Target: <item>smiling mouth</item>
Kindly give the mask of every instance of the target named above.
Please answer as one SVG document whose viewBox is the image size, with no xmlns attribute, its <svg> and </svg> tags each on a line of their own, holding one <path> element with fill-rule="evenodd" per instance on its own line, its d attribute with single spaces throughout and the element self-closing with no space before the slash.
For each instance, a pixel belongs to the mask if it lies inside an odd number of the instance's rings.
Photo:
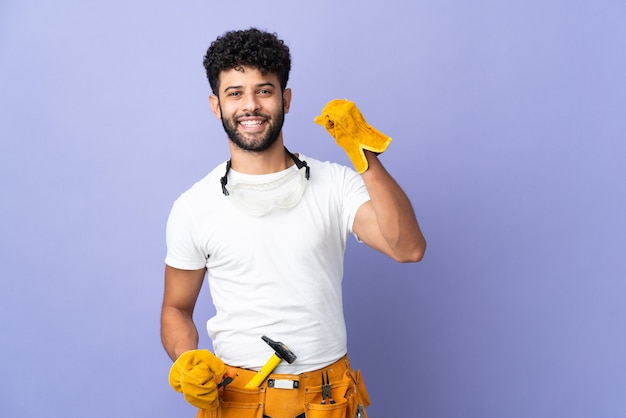
<svg viewBox="0 0 626 418">
<path fill-rule="evenodd" d="M 263 120 L 242 120 L 244 121 L 239 121 L 239 124 L 246 128 L 253 128 L 261 126 L 264 122 Z"/>
</svg>

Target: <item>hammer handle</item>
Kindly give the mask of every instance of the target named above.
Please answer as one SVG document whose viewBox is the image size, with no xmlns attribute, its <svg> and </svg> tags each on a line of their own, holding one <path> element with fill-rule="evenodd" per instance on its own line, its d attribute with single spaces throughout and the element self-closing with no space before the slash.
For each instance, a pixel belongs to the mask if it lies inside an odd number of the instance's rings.
<svg viewBox="0 0 626 418">
<path fill-rule="evenodd" d="M 282 359 L 275 354 L 273 354 L 262 368 L 257 373 L 245 386 L 245 388 L 258 388 L 260 385 L 271 373 L 278 365 Z"/>
</svg>

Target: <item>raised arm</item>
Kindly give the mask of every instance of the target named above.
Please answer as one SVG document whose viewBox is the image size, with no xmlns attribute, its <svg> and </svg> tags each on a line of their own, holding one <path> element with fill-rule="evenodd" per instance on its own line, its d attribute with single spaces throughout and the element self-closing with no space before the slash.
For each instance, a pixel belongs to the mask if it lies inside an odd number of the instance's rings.
<svg viewBox="0 0 626 418">
<path fill-rule="evenodd" d="M 421 231 L 412 206 L 405 193 L 379 160 L 376 154 L 369 151 L 364 151 L 369 167 L 361 174 L 371 199 L 360 207 L 355 218 L 353 229 L 362 241 L 371 247 L 380 251 L 399 262 L 416 262 L 421 260 L 424 254 L 426 246 L 426 241 Z"/>
<path fill-rule="evenodd" d="M 166 351 L 172 360 L 175 360 L 185 351 L 198 349 L 198 332 L 193 320 L 193 312 L 204 279 L 205 269 L 197 270 L 182 270 L 166 266 L 165 271 L 165 279 L 164 294 L 161 315 L 161 340 Z"/>
<path fill-rule="evenodd" d="M 354 103 L 343 99 L 335 99 L 327 103 L 321 114 L 314 119 L 316 123 L 323 126 L 335 140 L 337 144 L 345 150 L 356 170 L 362 176 L 371 200 L 361 206 L 356 214 L 353 230 L 363 242 L 400 262 L 416 262 L 422 259 L 426 246 L 426 242 L 420 229 L 410 201 L 404 192 L 379 161 L 378 154 L 384 152 L 391 141 L 389 137 L 368 124 Z"/>
</svg>

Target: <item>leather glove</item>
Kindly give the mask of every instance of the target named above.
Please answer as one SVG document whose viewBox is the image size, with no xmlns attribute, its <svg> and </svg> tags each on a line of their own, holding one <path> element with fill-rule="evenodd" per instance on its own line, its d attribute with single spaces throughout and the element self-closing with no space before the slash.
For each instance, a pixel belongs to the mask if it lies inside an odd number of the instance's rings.
<svg viewBox="0 0 626 418">
<path fill-rule="evenodd" d="M 216 409 L 219 405 L 218 391 L 217 384 L 222 377 L 225 371 L 225 365 L 221 360 L 208 350 L 192 350 L 185 352 L 175 361 L 170 370 L 169 377 L 169 382 L 173 389 L 182 393 L 187 401 L 191 404 L 201 409 L 212 410 Z"/>
<path fill-rule="evenodd" d="M 324 126 L 330 135 L 334 137 L 338 145 L 344 149 L 352 162 L 357 172 L 360 174 L 366 171 L 368 167 L 368 163 L 363 150 L 368 150 L 377 153 L 381 153 L 385 151 L 392 139 L 385 135 L 368 124 L 363 117 L 361 113 L 354 103 L 348 100 L 336 99 L 328 102 L 322 111 L 322 114 L 315 118 L 315 123 Z"/>
</svg>

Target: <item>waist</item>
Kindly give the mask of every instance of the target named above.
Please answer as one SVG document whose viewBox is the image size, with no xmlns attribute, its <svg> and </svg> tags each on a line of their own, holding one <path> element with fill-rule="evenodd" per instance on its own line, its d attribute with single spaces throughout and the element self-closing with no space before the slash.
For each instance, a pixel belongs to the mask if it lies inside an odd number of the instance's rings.
<svg viewBox="0 0 626 418">
<path fill-rule="evenodd" d="M 351 369 L 349 359 L 347 353 L 344 356 L 327 366 L 318 369 L 297 374 L 290 374 L 272 373 L 268 375 L 259 387 L 262 388 L 271 388 L 280 386 L 287 389 L 296 389 L 307 386 L 320 386 L 322 383 L 322 375 L 327 376 L 330 382 L 338 381 L 342 379 L 346 371 Z M 230 384 L 234 387 L 243 387 L 258 373 L 253 370 L 226 365 L 227 374 L 236 376 Z M 285 385 L 291 385 L 291 387 L 285 387 Z"/>
<path fill-rule="evenodd" d="M 281 373 L 297 374 L 323 367 L 342 357 L 347 351 L 345 326 L 329 325 L 329 321 L 316 321 L 324 324 L 325 329 L 321 329 L 319 323 L 311 326 L 289 322 L 276 324 L 270 329 L 266 326 L 249 329 L 249 325 L 243 326 L 236 324 L 228 330 L 222 330 L 215 332 L 213 328 L 207 327 L 217 356 L 221 358 L 226 364 L 255 371 L 259 370 L 263 367 L 272 351 L 259 336 L 266 335 L 274 340 L 283 342 L 297 355 L 297 359 L 292 365 L 284 361 L 278 364 L 274 372 Z"/>
</svg>

